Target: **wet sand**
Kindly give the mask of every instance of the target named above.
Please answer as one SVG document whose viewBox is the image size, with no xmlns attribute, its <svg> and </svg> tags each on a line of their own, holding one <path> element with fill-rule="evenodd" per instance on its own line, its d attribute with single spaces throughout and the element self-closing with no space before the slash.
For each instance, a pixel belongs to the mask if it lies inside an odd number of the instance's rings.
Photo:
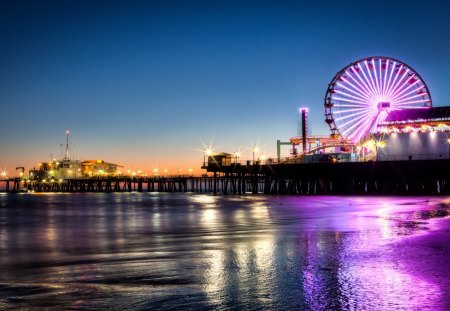
<svg viewBox="0 0 450 311">
<path fill-rule="evenodd" d="M 449 281 L 450 197 L 385 197 L 285 196 L 222 196 L 130 193 L 126 194 L 90 194 L 0 195 L 0 309 L 15 310 L 180 310 L 449 310 Z"/>
</svg>

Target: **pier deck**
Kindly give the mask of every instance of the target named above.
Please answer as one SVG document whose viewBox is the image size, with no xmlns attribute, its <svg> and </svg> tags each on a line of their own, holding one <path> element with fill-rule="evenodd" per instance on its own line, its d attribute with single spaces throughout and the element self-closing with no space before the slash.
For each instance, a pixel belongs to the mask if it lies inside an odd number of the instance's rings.
<svg viewBox="0 0 450 311">
<path fill-rule="evenodd" d="M 450 160 L 427 160 L 425 161 L 397 161 L 330 163 L 245 165 L 235 164 L 224 166 L 210 163 L 203 167 L 208 172 L 209 176 L 196 177 L 192 176 L 162 177 L 124 177 L 69 179 L 58 181 L 27 181 L 17 178 L 0 181 L 0 189 L 4 192 L 142 192 L 198 192 L 230 194 L 260 193 L 271 194 L 301 194 L 305 195 L 322 194 L 365 194 L 420 195 L 450 195 Z"/>
</svg>

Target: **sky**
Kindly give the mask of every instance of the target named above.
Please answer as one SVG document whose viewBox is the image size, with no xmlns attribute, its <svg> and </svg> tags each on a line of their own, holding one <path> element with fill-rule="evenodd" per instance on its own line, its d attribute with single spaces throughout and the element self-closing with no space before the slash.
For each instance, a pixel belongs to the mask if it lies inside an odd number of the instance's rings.
<svg viewBox="0 0 450 311">
<path fill-rule="evenodd" d="M 269 156 L 276 157 L 276 140 L 286 141 L 299 133 L 299 107 L 310 107 L 309 124 L 311 135 L 327 135 L 331 132 L 324 120 L 323 100 L 329 83 L 338 71 L 354 61 L 371 56 L 386 56 L 401 60 L 418 72 L 429 87 L 434 106 L 450 105 L 450 2 L 446 1 L 173 1 L 13 1 L 1 0 L 0 8 L 0 169 L 6 169 L 9 175 L 14 175 L 16 166 L 31 168 L 39 162 L 62 157 L 66 130 L 71 129 L 70 146 L 73 156 L 82 160 L 99 159 L 122 165 L 126 168 L 151 172 L 154 168 L 186 171 L 190 168 L 200 175 L 204 146 L 211 146 L 215 151 L 234 152 L 240 150 L 242 160 L 252 159 L 251 147 L 256 144 Z M 287 146 L 282 153 L 288 155 Z"/>
</svg>

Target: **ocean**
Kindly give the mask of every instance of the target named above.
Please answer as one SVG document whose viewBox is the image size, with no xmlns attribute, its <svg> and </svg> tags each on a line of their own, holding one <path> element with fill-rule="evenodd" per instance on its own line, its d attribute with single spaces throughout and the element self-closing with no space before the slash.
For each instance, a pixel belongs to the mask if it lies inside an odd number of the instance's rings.
<svg viewBox="0 0 450 311">
<path fill-rule="evenodd" d="M 220 195 L 177 193 L 87 193 L 73 194 L 41 193 L 4 194 L 0 195 L 0 310 L 450 310 L 450 197 L 314 196 Z"/>
</svg>

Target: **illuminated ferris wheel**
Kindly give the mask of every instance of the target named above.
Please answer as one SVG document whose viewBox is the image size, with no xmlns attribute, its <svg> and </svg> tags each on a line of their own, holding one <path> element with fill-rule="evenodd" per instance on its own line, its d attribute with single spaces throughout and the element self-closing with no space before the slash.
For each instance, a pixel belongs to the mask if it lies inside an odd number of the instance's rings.
<svg viewBox="0 0 450 311">
<path fill-rule="evenodd" d="M 337 73 L 329 85 L 325 98 L 325 111 L 326 121 L 329 125 L 333 135 L 348 143 L 357 143 L 368 134 L 376 131 L 377 127 L 386 117 L 390 111 L 408 108 L 424 108 L 432 106 L 431 96 L 425 83 L 419 75 L 412 68 L 398 60 L 386 57 L 369 57 L 357 61 L 350 64 Z"/>
</svg>

